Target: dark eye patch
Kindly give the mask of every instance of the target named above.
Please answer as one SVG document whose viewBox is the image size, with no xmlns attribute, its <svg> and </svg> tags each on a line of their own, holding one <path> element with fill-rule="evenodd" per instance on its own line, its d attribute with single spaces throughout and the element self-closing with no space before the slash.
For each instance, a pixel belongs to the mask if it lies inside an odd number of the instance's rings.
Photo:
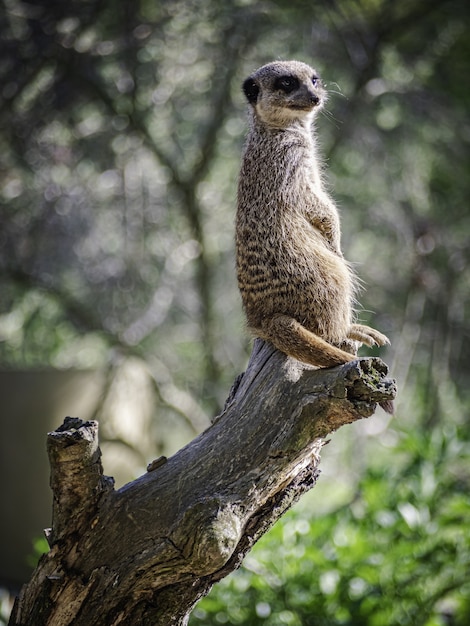
<svg viewBox="0 0 470 626">
<path fill-rule="evenodd" d="M 284 91 L 285 93 L 289 93 L 299 88 L 299 80 L 294 76 L 287 75 L 279 77 L 275 80 L 274 87 L 276 89 Z"/>
</svg>

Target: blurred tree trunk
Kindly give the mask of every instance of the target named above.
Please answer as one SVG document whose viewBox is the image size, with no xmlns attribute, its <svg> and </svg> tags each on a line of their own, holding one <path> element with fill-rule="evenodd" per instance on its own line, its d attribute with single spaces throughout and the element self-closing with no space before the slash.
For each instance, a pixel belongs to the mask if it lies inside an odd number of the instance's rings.
<svg viewBox="0 0 470 626">
<path fill-rule="evenodd" d="M 32 577 L 16 600 L 10 625 L 82 626 L 119 624 L 186 625 L 192 608 L 212 585 L 238 567 L 249 549 L 302 494 L 314 486 L 319 473 L 320 452 L 327 436 L 341 426 L 372 414 L 378 402 L 390 401 L 395 395 L 394 381 L 386 378 L 387 368 L 378 358 L 359 359 L 340 367 L 316 370 L 302 365 L 257 340 L 247 371 L 236 380 L 223 412 L 206 431 L 168 460 L 162 457 L 150 464 L 147 474 L 114 492 L 112 478 L 103 477 L 98 444 L 98 424 L 67 417 L 62 426 L 48 435 L 48 450 L 51 467 L 51 484 L 54 496 L 52 529 L 47 531 L 50 552 L 42 557 Z"/>
</svg>

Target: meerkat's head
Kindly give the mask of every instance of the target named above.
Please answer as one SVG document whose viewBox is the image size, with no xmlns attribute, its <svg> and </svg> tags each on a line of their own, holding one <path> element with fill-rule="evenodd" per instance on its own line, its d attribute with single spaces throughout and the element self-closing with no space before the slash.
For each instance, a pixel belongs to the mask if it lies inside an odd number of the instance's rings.
<svg viewBox="0 0 470 626">
<path fill-rule="evenodd" d="M 312 114 L 318 110 L 326 99 L 326 92 L 316 71 L 306 64 L 296 61 L 282 61 L 266 64 L 254 72 L 243 82 L 243 90 L 248 101 L 253 108 L 254 115 L 263 123 L 269 126 L 281 128 L 288 126 L 295 120 L 304 120 L 312 117 Z"/>
</svg>

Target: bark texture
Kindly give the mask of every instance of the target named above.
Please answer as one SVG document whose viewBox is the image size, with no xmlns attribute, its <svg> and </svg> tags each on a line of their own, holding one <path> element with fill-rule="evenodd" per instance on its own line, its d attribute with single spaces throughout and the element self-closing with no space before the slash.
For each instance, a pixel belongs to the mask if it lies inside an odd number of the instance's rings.
<svg viewBox="0 0 470 626">
<path fill-rule="evenodd" d="M 81 626 L 131 624 L 159 626 L 184 626 L 195 603 L 210 590 L 213 584 L 238 567 L 251 547 L 294 502 L 317 482 L 320 452 L 327 436 L 343 425 L 373 414 L 377 404 L 390 402 L 395 394 L 395 381 L 386 378 L 387 368 L 379 358 L 365 358 L 331 369 L 315 369 L 304 366 L 257 339 L 247 371 L 236 380 L 223 412 L 207 430 L 169 459 L 162 458 L 150 464 L 147 474 L 115 491 L 112 479 L 102 475 L 97 423 L 67 417 L 61 427 L 48 435 L 48 449 L 51 466 L 51 485 L 54 496 L 52 528 L 47 533 L 51 551 L 42 557 L 31 579 L 18 596 L 9 624 L 16 625 Z"/>
</svg>

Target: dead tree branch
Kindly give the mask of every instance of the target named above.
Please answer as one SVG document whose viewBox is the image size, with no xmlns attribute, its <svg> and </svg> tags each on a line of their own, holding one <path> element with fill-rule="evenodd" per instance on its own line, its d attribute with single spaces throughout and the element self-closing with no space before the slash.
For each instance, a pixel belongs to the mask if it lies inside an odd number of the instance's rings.
<svg viewBox="0 0 470 626">
<path fill-rule="evenodd" d="M 360 359 L 340 367 L 316 370 L 308 368 L 274 350 L 271 346 L 257 339 L 247 371 L 236 381 L 223 412 L 206 431 L 168 460 L 162 458 L 150 465 L 148 473 L 115 492 L 112 479 L 102 476 L 97 423 L 67 417 L 63 426 L 48 435 L 48 449 L 51 466 L 51 485 L 54 495 L 52 529 L 47 533 L 51 551 L 42 557 L 29 583 L 20 591 L 11 618 L 10 625 L 83 626 L 129 624 L 160 626 L 184 626 L 195 603 L 211 589 L 212 585 L 238 567 L 250 548 L 294 502 L 317 482 L 320 452 L 327 436 L 343 425 L 373 414 L 377 404 L 394 399 L 395 381 L 386 378 L 387 367 L 377 358 Z"/>
</svg>

